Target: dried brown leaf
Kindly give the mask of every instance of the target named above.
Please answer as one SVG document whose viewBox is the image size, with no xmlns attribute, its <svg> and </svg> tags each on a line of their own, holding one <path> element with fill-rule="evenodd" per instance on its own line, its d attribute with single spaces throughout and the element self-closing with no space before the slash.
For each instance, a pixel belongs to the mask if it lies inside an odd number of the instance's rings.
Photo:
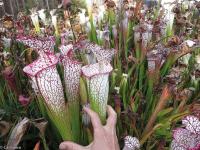
<svg viewBox="0 0 200 150">
<path fill-rule="evenodd" d="M 25 117 L 24 119 L 17 123 L 15 127 L 13 129 L 10 136 L 7 144 L 7 148 L 9 148 L 6 150 L 14 150 L 17 146 L 21 140 L 26 131 L 27 127 L 28 129 L 29 122 L 30 122 L 28 118 Z"/>
</svg>

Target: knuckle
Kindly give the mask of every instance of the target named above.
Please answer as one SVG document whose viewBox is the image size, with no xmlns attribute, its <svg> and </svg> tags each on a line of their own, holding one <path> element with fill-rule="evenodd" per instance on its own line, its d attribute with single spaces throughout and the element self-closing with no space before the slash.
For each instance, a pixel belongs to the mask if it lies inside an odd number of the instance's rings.
<svg viewBox="0 0 200 150">
<path fill-rule="evenodd" d="M 116 134 L 114 129 L 110 129 L 112 130 L 109 130 L 108 134 L 110 137 L 114 137 Z"/>
<path fill-rule="evenodd" d="M 102 133 L 102 129 L 100 127 L 96 127 L 94 130 L 94 131 L 97 135 L 101 135 Z"/>
</svg>

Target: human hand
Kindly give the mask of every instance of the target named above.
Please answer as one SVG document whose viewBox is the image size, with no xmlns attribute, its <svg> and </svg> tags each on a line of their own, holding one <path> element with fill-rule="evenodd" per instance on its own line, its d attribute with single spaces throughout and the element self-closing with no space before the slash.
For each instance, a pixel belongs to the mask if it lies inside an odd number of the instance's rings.
<svg viewBox="0 0 200 150">
<path fill-rule="evenodd" d="M 108 117 L 106 125 L 104 127 L 101 123 L 101 121 L 97 113 L 88 108 L 84 107 L 83 110 L 90 116 L 94 131 L 94 139 L 92 143 L 90 145 L 86 146 L 82 146 L 72 142 L 68 141 L 62 142 L 59 147 L 60 149 L 61 150 L 120 150 L 119 147 L 118 140 L 116 134 L 116 129 L 117 115 L 116 113 L 111 106 L 108 105 L 107 109 Z"/>
<path fill-rule="evenodd" d="M 62 5 L 65 6 L 69 4 L 70 2 L 71 4 L 71 0 L 62 0 Z"/>
</svg>

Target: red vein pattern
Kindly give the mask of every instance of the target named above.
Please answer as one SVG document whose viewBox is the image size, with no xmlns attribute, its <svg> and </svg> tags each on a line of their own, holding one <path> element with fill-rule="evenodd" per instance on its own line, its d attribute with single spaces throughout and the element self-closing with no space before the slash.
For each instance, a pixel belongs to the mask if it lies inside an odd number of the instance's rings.
<svg viewBox="0 0 200 150">
<path fill-rule="evenodd" d="M 110 63 L 105 61 L 101 61 L 101 62 L 94 64 L 83 66 L 82 69 L 83 74 L 87 77 L 90 78 L 96 75 L 103 74 L 109 74 L 113 69 Z"/>
<path fill-rule="evenodd" d="M 67 96 L 69 101 L 74 101 L 78 100 L 79 94 L 79 86 L 80 82 L 81 70 L 82 64 L 77 61 L 72 60 L 71 56 L 70 55 L 73 49 L 73 45 L 71 44 L 67 45 L 62 45 L 60 48 L 62 58 L 62 62 L 64 69 L 64 78 L 66 90 Z"/>
<path fill-rule="evenodd" d="M 39 73 L 38 72 L 42 71 L 42 70 L 54 65 L 56 65 L 58 63 L 58 59 L 55 55 L 48 53 L 50 54 L 46 53 L 42 53 L 44 54 L 41 56 L 36 60 L 32 63 L 27 66 L 23 69 L 25 73 L 26 73 L 30 76 L 35 76 Z"/>
<path fill-rule="evenodd" d="M 59 112 L 65 112 L 65 103 L 63 89 L 60 78 L 56 69 L 56 66 L 51 66 L 53 67 L 50 67 L 41 72 L 37 75 L 37 80 L 38 86 L 40 89 L 40 91 L 46 102 L 49 106 L 50 107 L 51 107 L 53 111 L 60 115 L 64 114 Z"/>
<path fill-rule="evenodd" d="M 25 36 L 20 36 L 15 39 L 19 42 L 21 42 L 25 45 L 30 47 L 38 51 L 39 54 L 41 50 L 42 51 L 45 52 L 49 52 L 53 51 L 54 45 L 55 45 L 55 41 L 54 37 L 42 38 L 40 38 L 42 39 L 33 37 Z"/>
<path fill-rule="evenodd" d="M 188 131 L 188 130 L 181 128 L 179 128 L 175 130 L 173 136 L 176 142 L 180 144 L 179 145 L 186 148 L 187 150 L 187 148 L 191 148 L 195 147 L 197 143 L 195 142 L 197 142 L 196 139 L 196 135 L 189 132 Z"/>
<path fill-rule="evenodd" d="M 73 45 L 71 44 L 67 45 L 61 45 L 60 48 L 59 48 L 62 56 L 68 56 L 69 52 L 69 51 L 73 49 Z"/>
<path fill-rule="evenodd" d="M 109 82 L 108 77 L 109 79 L 109 74 L 112 70 L 113 69 L 109 62 L 100 62 L 95 64 L 89 65 L 82 67 L 82 71 L 87 80 L 87 84 L 90 100 L 94 105 L 95 103 L 95 107 L 98 107 L 99 112 L 98 112 L 101 117 L 105 118 L 106 116 L 106 110 L 108 98 L 109 86 Z"/>
<path fill-rule="evenodd" d="M 139 140 L 135 137 L 130 136 L 126 136 L 124 140 L 125 140 L 125 145 L 123 149 L 124 150 L 132 150 L 139 149 L 140 145 Z"/>
<path fill-rule="evenodd" d="M 198 134 L 200 134 L 200 122 L 198 118 L 194 116 L 188 116 L 186 117 L 182 120 L 182 124 L 186 126 L 186 129 L 193 133 Z"/>
<path fill-rule="evenodd" d="M 64 110 L 65 112 L 65 103 L 63 89 L 61 81 L 58 73 L 56 67 L 57 61 L 58 63 L 58 59 L 55 55 L 51 54 L 43 54 L 42 57 L 40 57 L 35 61 L 31 64 L 25 67 L 23 70 L 26 73 L 32 78 L 33 82 L 35 82 L 36 83 L 41 95 L 42 95 L 48 107 L 58 115 L 61 115 L 62 117 Z"/>
<path fill-rule="evenodd" d="M 91 59 L 88 59 L 93 61 L 91 62 L 94 62 L 93 59 L 96 59 L 98 62 L 106 60 L 105 61 L 111 62 L 114 54 L 116 53 L 116 50 L 114 49 L 105 49 L 100 46 L 96 44 L 94 44 L 85 40 L 86 41 L 81 41 L 76 44 L 76 47 L 82 50 L 86 50 L 93 53 L 90 53 L 91 56 L 87 56 Z M 93 57 L 95 58 L 90 58 Z"/>
<path fill-rule="evenodd" d="M 115 53 L 115 50 L 113 49 L 105 49 L 101 47 L 96 44 L 90 43 L 86 43 L 85 48 L 92 51 L 94 54 L 98 62 L 105 60 L 109 61 L 110 63 L 112 60 L 112 58 Z"/>
<path fill-rule="evenodd" d="M 64 58 L 62 61 L 62 63 L 64 67 L 64 76 L 66 91 L 67 93 L 68 101 L 74 101 L 78 100 L 79 96 L 79 88 L 81 72 L 81 66 L 83 66 L 79 63 L 68 58 Z"/>
<path fill-rule="evenodd" d="M 171 150 L 197 150 L 199 148 L 200 144 L 199 124 L 199 119 L 197 117 L 193 116 L 188 116 L 182 120 L 183 125 L 187 126 L 186 127 L 185 129 L 183 128 L 178 128 L 175 130 L 174 131 L 173 136 L 173 140 L 171 144 Z"/>
</svg>

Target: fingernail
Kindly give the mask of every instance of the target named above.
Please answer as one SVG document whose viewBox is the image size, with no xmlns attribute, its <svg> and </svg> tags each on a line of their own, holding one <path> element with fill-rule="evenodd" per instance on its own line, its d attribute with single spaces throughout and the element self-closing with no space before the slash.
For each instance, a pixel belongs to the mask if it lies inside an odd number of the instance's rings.
<svg viewBox="0 0 200 150">
<path fill-rule="evenodd" d="M 83 104 L 83 109 L 84 111 L 89 108 L 90 108 L 90 104 L 89 103 L 84 105 Z"/>
<path fill-rule="evenodd" d="M 62 142 L 59 146 L 59 149 L 61 150 L 65 150 L 66 149 L 66 145 L 63 143 Z"/>
<path fill-rule="evenodd" d="M 82 110 L 85 111 L 86 107 L 87 106 L 83 106 Z"/>
</svg>

